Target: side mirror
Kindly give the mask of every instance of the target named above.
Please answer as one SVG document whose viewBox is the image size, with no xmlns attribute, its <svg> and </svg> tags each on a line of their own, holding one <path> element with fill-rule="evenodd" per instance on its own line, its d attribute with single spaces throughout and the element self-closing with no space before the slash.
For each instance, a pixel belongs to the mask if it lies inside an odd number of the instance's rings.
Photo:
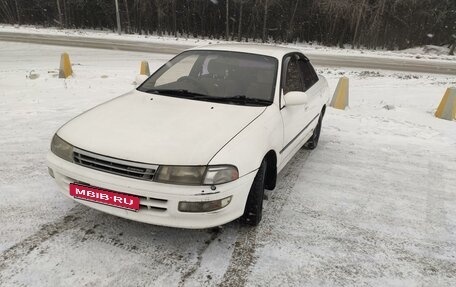
<svg viewBox="0 0 456 287">
<path fill-rule="evenodd" d="M 298 105 L 303 105 L 308 103 L 308 97 L 306 93 L 298 91 L 291 91 L 284 95 L 284 97 L 285 105 L 289 106 Z"/>
<path fill-rule="evenodd" d="M 140 75 L 137 75 L 135 79 L 135 83 L 137 86 L 141 85 L 144 81 L 148 79 L 148 76 L 147 75 L 143 75 L 139 74 Z"/>
</svg>

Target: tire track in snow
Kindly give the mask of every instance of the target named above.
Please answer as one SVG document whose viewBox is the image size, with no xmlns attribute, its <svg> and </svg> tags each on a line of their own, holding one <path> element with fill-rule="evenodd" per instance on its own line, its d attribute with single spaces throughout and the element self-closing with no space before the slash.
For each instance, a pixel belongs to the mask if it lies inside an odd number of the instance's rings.
<svg viewBox="0 0 456 287">
<path fill-rule="evenodd" d="M 280 173 L 277 180 L 277 185 L 264 209 L 263 218 L 259 226 L 255 228 L 245 227 L 240 228 L 238 237 L 235 243 L 233 254 L 226 272 L 219 287 L 238 286 L 236 287 L 245 286 L 251 266 L 255 263 L 255 250 L 257 238 L 261 238 L 274 225 L 281 213 L 285 204 L 289 197 L 299 177 L 301 171 L 311 153 L 308 151 L 301 149 L 296 154 Z"/>
<path fill-rule="evenodd" d="M 33 234 L 9 248 L 0 254 L 0 273 L 13 263 L 17 262 L 29 254 L 44 242 L 59 234 L 76 226 L 81 218 L 75 214 L 82 212 L 81 206 L 79 205 L 69 210 L 66 216 L 63 217 L 56 221 L 42 225 L 40 229 Z M 3 275 L 0 274 L 0 283 L 3 282 Z"/>
<path fill-rule="evenodd" d="M 209 230 L 212 233 L 210 238 L 206 241 L 204 246 L 198 250 L 197 255 L 197 262 L 192 266 L 185 272 L 182 275 L 180 280 L 178 284 L 179 287 L 184 287 L 187 280 L 187 279 L 191 277 L 201 266 L 202 258 L 203 253 L 206 251 L 210 244 L 218 238 L 221 233 L 221 229 L 220 229 L 216 227 Z"/>
<path fill-rule="evenodd" d="M 429 232 L 426 234 L 429 236 L 428 241 L 438 240 L 442 242 L 447 242 L 452 239 L 448 231 L 450 228 L 448 223 L 447 214 L 445 207 L 445 198 L 451 198 L 451 194 L 447 194 L 446 190 L 450 190 L 446 181 L 441 174 L 444 173 L 449 172 L 444 165 L 436 161 L 430 161 L 428 164 L 428 173 L 427 175 L 435 184 L 434 188 L 428 188 L 426 194 L 426 202 L 425 227 Z M 435 245 L 425 251 L 424 249 L 425 254 L 430 257 L 433 253 L 441 254 L 445 254 L 445 249 L 440 245 Z"/>
</svg>

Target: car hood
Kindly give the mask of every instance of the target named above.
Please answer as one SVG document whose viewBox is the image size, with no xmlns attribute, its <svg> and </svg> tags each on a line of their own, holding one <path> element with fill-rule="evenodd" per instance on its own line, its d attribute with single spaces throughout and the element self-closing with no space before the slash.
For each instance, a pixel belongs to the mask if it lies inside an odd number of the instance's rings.
<svg viewBox="0 0 456 287">
<path fill-rule="evenodd" d="M 58 132 L 59 136 L 76 147 L 99 154 L 122 159 L 153 164 L 182 165 L 206 165 L 217 152 L 238 133 L 261 114 L 267 108 L 215 103 L 148 94 L 137 91 L 133 91 L 98 106 L 78 116 L 63 126 Z"/>
</svg>

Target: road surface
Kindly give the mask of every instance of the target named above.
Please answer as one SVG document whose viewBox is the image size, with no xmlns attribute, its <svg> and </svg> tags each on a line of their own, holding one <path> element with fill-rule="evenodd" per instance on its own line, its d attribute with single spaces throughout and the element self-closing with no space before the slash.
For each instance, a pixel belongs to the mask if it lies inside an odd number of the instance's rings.
<svg viewBox="0 0 456 287">
<path fill-rule="evenodd" d="M 416 59 L 379 57 L 360 55 L 333 55 L 322 52 L 306 52 L 306 55 L 310 58 L 313 63 L 321 66 L 342 67 L 362 68 L 369 69 L 379 69 L 401 71 L 426 73 L 449 74 L 456 75 L 456 61 L 447 61 Z M 161 43 L 159 44 L 138 41 L 126 40 L 115 40 L 100 38 L 93 38 L 77 36 L 47 35 L 43 34 L 23 33 L 0 32 L 0 41 L 8 41 L 78 47 L 109 49 L 142 52 L 157 53 L 176 54 L 193 46 L 166 44 Z"/>
</svg>

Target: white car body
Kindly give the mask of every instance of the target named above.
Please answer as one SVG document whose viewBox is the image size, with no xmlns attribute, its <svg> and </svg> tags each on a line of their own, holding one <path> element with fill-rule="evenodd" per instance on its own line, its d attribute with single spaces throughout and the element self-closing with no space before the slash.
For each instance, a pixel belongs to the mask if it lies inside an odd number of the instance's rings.
<svg viewBox="0 0 456 287">
<path fill-rule="evenodd" d="M 128 219 L 152 224 L 185 228 L 206 228 L 221 225 L 240 217 L 244 212 L 248 195 L 259 166 L 267 154 L 275 154 L 274 171 L 276 175 L 312 135 L 320 115 L 329 101 L 328 83 L 324 77 L 318 75 L 318 82 L 305 92 L 307 99 L 305 104 L 288 105 L 282 88 L 284 56 L 294 53 L 302 55 L 300 51 L 276 46 L 239 45 L 214 45 L 190 50 L 229 51 L 270 56 L 277 59 L 278 64 L 273 103 L 268 106 L 247 106 L 194 100 L 150 94 L 135 90 L 98 106 L 69 121 L 56 133 L 60 138 L 74 146 L 78 150 L 86 151 L 95 156 L 100 155 L 109 159 L 155 165 L 195 166 L 218 165 L 232 165 L 238 168 L 239 178 L 233 181 L 215 186 L 203 185 L 180 185 L 140 180 L 90 168 L 63 159 L 49 151 L 47 158 L 48 166 L 62 192 L 76 201 L 101 211 Z M 133 211 L 74 198 L 69 193 L 69 184 L 76 182 L 81 182 L 88 185 L 140 197 L 141 210 Z M 194 202 L 219 200 L 231 196 L 231 201 L 227 206 L 216 211 L 193 213 L 178 211 L 178 204 L 183 201 Z M 288 101 L 293 102 L 294 97 L 290 96 Z"/>
</svg>

